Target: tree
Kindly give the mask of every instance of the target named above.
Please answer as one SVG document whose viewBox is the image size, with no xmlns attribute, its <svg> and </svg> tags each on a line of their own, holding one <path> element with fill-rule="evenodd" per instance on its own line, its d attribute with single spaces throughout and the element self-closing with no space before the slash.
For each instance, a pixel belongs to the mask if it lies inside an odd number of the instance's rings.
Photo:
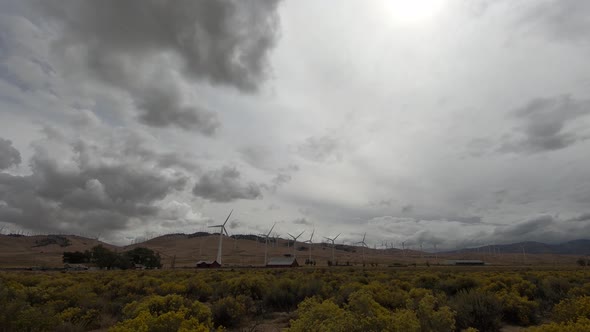
<svg viewBox="0 0 590 332">
<path fill-rule="evenodd" d="M 99 268 L 105 268 L 110 269 L 115 268 L 128 269 L 131 265 L 130 261 L 118 254 L 106 248 L 101 245 L 97 245 L 91 249 L 92 257 L 92 262 L 96 264 Z"/>
<path fill-rule="evenodd" d="M 91 259 L 92 255 L 90 251 L 87 250 L 83 252 L 78 251 L 72 252 L 65 252 L 64 251 L 62 261 L 63 259 L 63 263 L 76 264 L 78 264 L 89 263 Z"/>
<path fill-rule="evenodd" d="M 160 256 L 152 250 L 148 248 L 142 247 L 138 247 L 124 253 L 123 255 L 125 259 L 134 264 L 139 264 L 143 265 L 147 268 L 162 268 L 161 260 Z"/>
</svg>

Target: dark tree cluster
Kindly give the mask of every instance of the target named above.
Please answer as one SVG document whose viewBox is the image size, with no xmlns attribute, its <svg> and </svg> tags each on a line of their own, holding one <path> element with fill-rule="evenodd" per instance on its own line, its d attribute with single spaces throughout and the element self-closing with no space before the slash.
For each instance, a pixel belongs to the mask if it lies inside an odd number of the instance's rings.
<svg viewBox="0 0 590 332">
<path fill-rule="evenodd" d="M 132 268 L 136 264 L 142 265 L 146 268 L 161 268 L 162 266 L 160 256 L 151 249 L 140 247 L 121 253 L 121 254 L 113 251 L 101 245 L 97 245 L 89 251 L 81 252 L 63 252 L 63 263 L 78 264 L 91 263 L 100 268 L 113 269 L 127 269 Z"/>
</svg>

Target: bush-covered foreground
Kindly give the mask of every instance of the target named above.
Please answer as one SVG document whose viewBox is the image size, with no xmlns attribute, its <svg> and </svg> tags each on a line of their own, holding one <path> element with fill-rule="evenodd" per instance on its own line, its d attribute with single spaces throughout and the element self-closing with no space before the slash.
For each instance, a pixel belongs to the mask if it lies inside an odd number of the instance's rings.
<svg viewBox="0 0 590 332">
<path fill-rule="evenodd" d="M 366 270 L 350 268 L 285 270 L 187 270 L 52 272 L 0 272 L 0 331 L 78 331 L 97 330 L 120 331 L 204 331 L 225 330 L 252 331 L 286 327 L 291 331 L 496 331 L 507 325 L 527 326 L 526 331 L 590 331 L 590 270 L 492 270 L 488 268 L 456 269 L 384 269 Z"/>
</svg>

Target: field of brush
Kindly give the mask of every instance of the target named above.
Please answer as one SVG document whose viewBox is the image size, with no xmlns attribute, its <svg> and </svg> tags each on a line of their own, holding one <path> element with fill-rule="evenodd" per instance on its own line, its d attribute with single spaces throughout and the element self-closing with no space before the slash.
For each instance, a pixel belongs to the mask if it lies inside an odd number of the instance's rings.
<svg viewBox="0 0 590 332">
<path fill-rule="evenodd" d="M 207 331 L 216 330 L 247 331 L 405 331 L 590 331 L 590 271 L 583 267 L 557 268 L 440 267 L 422 268 L 381 268 L 367 269 L 347 267 L 329 268 L 184 270 L 123 271 L 47 272 L 0 272 L 0 325 L 3 331 Z"/>
</svg>

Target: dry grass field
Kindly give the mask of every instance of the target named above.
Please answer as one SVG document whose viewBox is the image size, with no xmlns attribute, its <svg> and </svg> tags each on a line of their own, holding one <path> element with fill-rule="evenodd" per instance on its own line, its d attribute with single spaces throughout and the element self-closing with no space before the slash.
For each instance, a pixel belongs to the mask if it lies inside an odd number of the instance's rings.
<svg viewBox="0 0 590 332">
<path fill-rule="evenodd" d="M 84 251 L 100 244 L 112 250 L 120 252 L 139 247 L 146 247 L 160 253 L 164 268 L 177 267 L 194 267 L 196 262 L 202 260 L 215 260 L 217 253 L 219 235 L 195 237 L 179 234 L 159 236 L 148 241 L 127 246 L 115 246 L 92 239 L 71 235 L 59 235 L 69 241 L 67 245 L 55 243 L 52 236 L 16 236 L 0 235 L 0 268 L 10 268 L 38 266 L 55 267 L 63 267 L 62 256 L 64 251 Z M 366 248 L 337 244 L 334 253 L 335 260 L 340 265 L 347 265 L 361 266 L 364 260 L 366 266 L 376 265 L 385 266 L 396 264 L 439 265 L 450 259 L 480 259 L 492 265 L 542 265 L 555 266 L 574 265 L 579 257 L 570 255 L 528 254 L 524 257 L 520 254 L 498 253 L 472 253 L 435 254 L 410 250 L 388 249 L 387 250 Z M 236 239 L 224 236 L 222 261 L 224 265 L 234 267 L 263 266 L 265 246 L 263 242 L 246 239 Z M 316 266 L 327 266 L 332 257 L 332 245 L 327 243 L 302 244 L 298 242 L 294 252 L 291 240 L 278 239 L 277 243 L 268 243 L 268 257 L 282 256 L 286 254 L 295 255 L 300 265 L 304 265 L 305 260 L 311 256 L 316 262 Z"/>
</svg>

